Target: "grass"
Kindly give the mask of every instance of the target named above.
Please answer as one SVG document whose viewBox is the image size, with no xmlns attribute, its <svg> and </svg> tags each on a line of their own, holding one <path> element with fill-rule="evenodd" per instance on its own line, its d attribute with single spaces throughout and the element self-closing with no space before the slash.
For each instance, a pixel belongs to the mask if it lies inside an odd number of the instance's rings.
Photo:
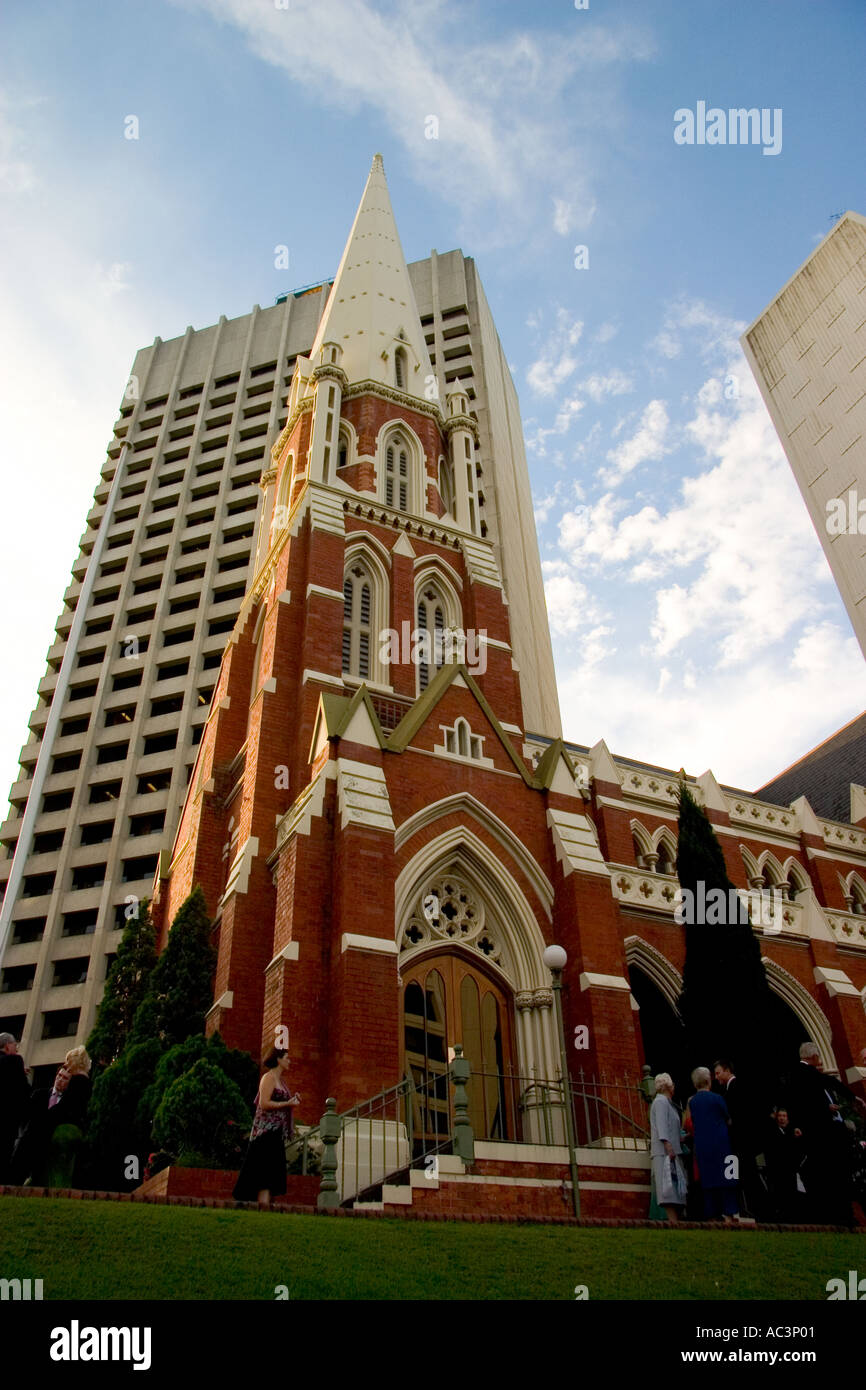
<svg viewBox="0 0 866 1390">
<path fill-rule="evenodd" d="M 590 1299 L 714 1300 L 743 1299 L 826 1300 L 826 1281 L 864 1265 L 865 1239 L 845 1234 L 540 1227 L 293 1216 L 241 1211 L 8 1197 L 0 1200 L 0 1277 L 43 1278 L 45 1299 L 272 1300 L 279 1285 L 286 1285 L 292 1300 L 338 1299 L 363 1300 L 471 1299 L 574 1300 L 576 1284 L 586 1285 Z"/>
</svg>

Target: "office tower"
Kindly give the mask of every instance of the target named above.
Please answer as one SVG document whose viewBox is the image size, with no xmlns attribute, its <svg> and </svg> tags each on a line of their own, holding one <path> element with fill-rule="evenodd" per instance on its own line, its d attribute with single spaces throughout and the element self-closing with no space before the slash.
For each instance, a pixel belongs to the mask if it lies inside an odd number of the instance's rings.
<svg viewBox="0 0 866 1390">
<path fill-rule="evenodd" d="M 740 339 L 824 550 L 862 650 L 866 653 L 866 217 L 848 211 Z"/>
<path fill-rule="evenodd" d="M 327 283 L 284 294 L 274 306 L 163 342 L 159 339 L 136 355 L 52 646 L 0 838 L 9 857 L 0 865 L 0 886 L 8 880 L 38 757 L 45 758 L 28 853 L 15 867 L 20 883 L 7 909 L 8 931 L 0 978 L 0 1028 L 14 1032 L 38 1077 L 49 1076 L 70 1045 L 87 1037 L 131 899 L 149 896 L 160 857 L 170 850 L 224 650 L 259 561 L 260 478 L 286 420 L 286 400 L 297 359 L 310 351 L 331 287 Z M 533 525 L 516 396 L 473 262 L 455 251 L 414 263 L 409 270 L 437 388 L 443 394 L 459 377 L 479 436 L 479 531 L 489 531 L 505 573 L 526 542 L 520 526 Z M 532 621 L 532 606 L 544 605 L 536 551 L 534 590 L 516 586 L 511 596 L 518 631 L 514 650 L 526 670 L 541 673 L 525 697 L 536 722 L 557 731 L 559 718 L 547 624 Z M 50 745 L 41 745 L 78 603 L 118 466 L 121 472 L 67 677 L 68 685 Z M 495 460 L 501 475 L 500 509 L 485 504 L 481 479 Z"/>
</svg>

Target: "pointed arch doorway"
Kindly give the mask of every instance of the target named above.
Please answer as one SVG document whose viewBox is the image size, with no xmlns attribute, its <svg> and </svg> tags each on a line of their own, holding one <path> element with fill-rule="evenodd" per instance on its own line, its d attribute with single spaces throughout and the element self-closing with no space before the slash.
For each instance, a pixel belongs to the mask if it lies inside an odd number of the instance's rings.
<svg viewBox="0 0 866 1390">
<path fill-rule="evenodd" d="M 455 1045 L 460 1043 L 473 1071 L 468 1095 L 470 1119 L 476 1139 L 512 1139 L 516 1137 L 513 1086 L 508 1083 L 515 1071 L 511 1000 L 503 988 L 457 948 L 417 958 L 403 971 L 403 1075 L 411 1076 L 415 1086 L 413 1145 L 419 1153 L 446 1143 L 453 1128 L 453 1105 L 448 1072 Z"/>
</svg>

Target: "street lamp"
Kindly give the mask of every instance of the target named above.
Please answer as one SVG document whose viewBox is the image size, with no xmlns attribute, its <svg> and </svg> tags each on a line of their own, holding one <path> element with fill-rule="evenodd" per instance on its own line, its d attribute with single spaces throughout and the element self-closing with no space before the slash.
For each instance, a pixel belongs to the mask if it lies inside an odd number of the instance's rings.
<svg viewBox="0 0 866 1390">
<path fill-rule="evenodd" d="M 575 1217 L 580 1219 L 580 1204 L 578 1170 L 574 1126 L 572 1089 L 567 1057 L 561 996 L 563 971 L 567 963 L 567 954 L 563 948 L 557 945 L 552 945 L 545 948 L 542 960 L 551 973 L 560 1049 L 560 1062 L 563 1085 L 565 1092 L 566 1129 L 572 1185 L 573 1204 Z"/>
</svg>

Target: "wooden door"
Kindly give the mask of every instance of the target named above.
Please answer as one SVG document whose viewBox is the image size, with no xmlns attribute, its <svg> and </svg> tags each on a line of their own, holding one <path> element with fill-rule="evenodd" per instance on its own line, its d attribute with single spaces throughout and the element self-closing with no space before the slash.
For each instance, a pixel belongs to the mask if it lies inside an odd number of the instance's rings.
<svg viewBox="0 0 866 1390">
<path fill-rule="evenodd" d="M 503 988 L 458 951 L 425 957 L 408 968 L 403 975 L 404 1003 L 404 1073 L 411 1073 L 417 1089 L 415 1113 L 415 1149 L 425 1150 L 445 1142 L 452 1131 L 453 1118 L 450 1085 L 448 1081 L 449 1049 L 460 1043 L 473 1071 L 468 1089 L 470 1118 L 476 1139 L 515 1139 L 512 1092 L 504 1077 L 514 1072 L 510 1002 Z"/>
</svg>

